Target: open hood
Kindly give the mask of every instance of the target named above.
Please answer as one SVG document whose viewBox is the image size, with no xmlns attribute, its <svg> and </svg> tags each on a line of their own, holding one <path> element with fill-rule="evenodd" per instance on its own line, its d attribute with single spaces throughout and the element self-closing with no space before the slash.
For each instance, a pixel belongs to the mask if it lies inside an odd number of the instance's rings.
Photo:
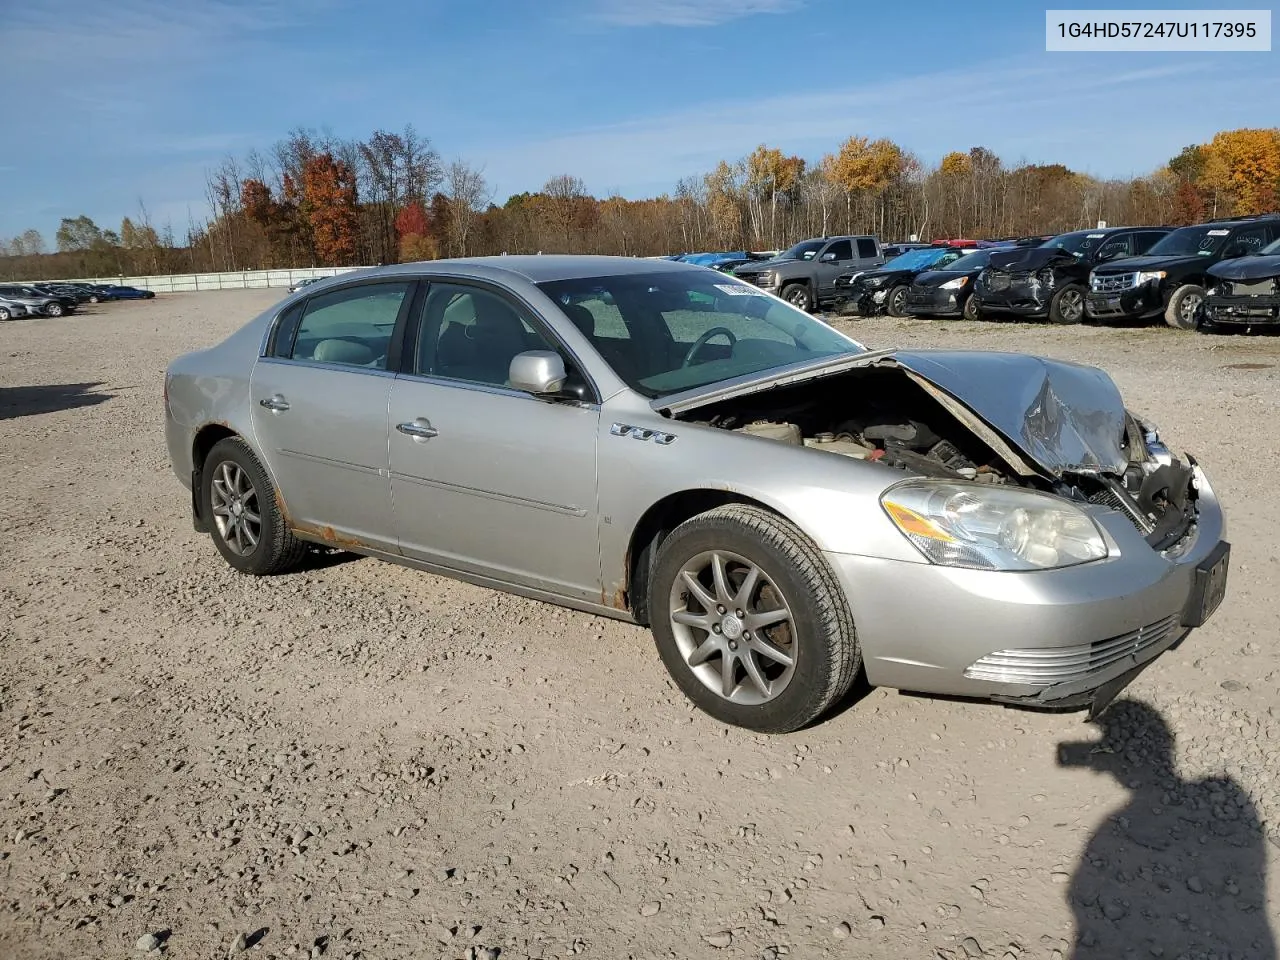
<svg viewBox="0 0 1280 960">
<path fill-rule="evenodd" d="M 997 434 L 1021 457 L 1048 475 L 1123 473 L 1128 461 L 1121 444 L 1126 428 L 1126 410 L 1118 389 L 1108 375 L 1098 368 L 1021 354 L 974 351 L 921 350 L 917 351 L 881 351 L 837 358 L 823 363 L 758 375 L 653 400 L 653 408 L 677 414 L 715 402 L 867 366 L 895 366 L 905 372 L 981 435 Z"/>
<path fill-rule="evenodd" d="M 1254 255 L 1222 261 L 1212 267 L 1207 271 L 1210 275 L 1221 279 L 1245 281 L 1259 280 L 1280 276 L 1280 255 Z"/>
</svg>

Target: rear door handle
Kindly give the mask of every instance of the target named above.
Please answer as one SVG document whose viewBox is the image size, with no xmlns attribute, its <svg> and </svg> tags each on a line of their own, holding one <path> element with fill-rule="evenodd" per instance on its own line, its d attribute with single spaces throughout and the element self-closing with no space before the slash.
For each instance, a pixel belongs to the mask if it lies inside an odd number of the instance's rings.
<svg viewBox="0 0 1280 960">
<path fill-rule="evenodd" d="M 275 413 L 283 412 L 290 409 L 290 405 L 284 397 L 278 393 L 272 396 L 261 400 L 259 404 Z"/>
<path fill-rule="evenodd" d="M 410 437 L 416 442 L 423 442 L 428 439 L 438 436 L 438 431 L 424 418 L 420 417 L 411 422 L 401 423 L 396 426 L 397 431 Z"/>
</svg>

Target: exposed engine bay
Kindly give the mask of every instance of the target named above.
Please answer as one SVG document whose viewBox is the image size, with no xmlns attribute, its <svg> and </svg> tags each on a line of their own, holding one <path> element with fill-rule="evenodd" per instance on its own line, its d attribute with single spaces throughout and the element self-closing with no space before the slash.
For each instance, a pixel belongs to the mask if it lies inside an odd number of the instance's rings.
<svg viewBox="0 0 1280 960">
<path fill-rule="evenodd" d="M 700 407 L 681 417 L 710 426 L 856 459 L 887 469 L 928 477 L 985 484 L 1012 484 L 1107 507 L 1124 515 L 1156 550 L 1167 550 L 1184 538 L 1195 519 L 1192 467 L 1170 454 L 1152 427 L 1126 412 L 1123 436 L 1116 439 L 1127 463 L 1122 471 L 1064 471 L 1059 475 L 1032 468 L 1005 436 L 898 367 L 870 366 L 786 386 L 780 386 Z"/>
</svg>

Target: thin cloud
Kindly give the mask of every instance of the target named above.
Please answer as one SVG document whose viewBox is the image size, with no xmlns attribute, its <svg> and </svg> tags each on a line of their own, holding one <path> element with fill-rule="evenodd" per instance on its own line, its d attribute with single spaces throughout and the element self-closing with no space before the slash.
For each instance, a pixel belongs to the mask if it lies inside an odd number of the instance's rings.
<svg viewBox="0 0 1280 960">
<path fill-rule="evenodd" d="M 595 20 L 608 25 L 622 27 L 707 27 L 762 14 L 783 14 L 795 12 L 804 5 L 804 0 L 597 0 Z"/>
</svg>

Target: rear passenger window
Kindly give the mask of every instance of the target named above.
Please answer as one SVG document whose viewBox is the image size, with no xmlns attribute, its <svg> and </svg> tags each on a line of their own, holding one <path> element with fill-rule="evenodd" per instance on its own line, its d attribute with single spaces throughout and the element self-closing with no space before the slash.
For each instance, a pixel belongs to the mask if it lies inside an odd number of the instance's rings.
<svg viewBox="0 0 1280 960">
<path fill-rule="evenodd" d="M 870 238 L 858 238 L 857 241 L 858 258 L 863 259 L 874 259 L 877 255 L 876 245 L 874 240 Z"/>
<path fill-rule="evenodd" d="M 408 282 L 364 284 L 334 291 L 308 299 L 301 315 L 291 351 L 286 354 L 293 359 L 375 369 L 386 369 L 389 347 L 401 307 L 410 287 Z M 277 355 L 283 354 L 282 345 L 277 346 Z"/>
</svg>

